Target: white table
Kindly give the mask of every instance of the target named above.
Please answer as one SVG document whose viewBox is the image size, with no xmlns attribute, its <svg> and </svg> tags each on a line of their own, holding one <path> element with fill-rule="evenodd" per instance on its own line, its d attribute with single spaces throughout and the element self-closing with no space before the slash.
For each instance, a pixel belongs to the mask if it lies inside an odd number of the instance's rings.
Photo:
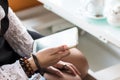
<svg viewBox="0 0 120 80">
<path fill-rule="evenodd" d="M 101 20 L 92 20 L 84 18 L 82 14 L 81 15 L 80 6 L 80 0 L 37 0 L 41 2 L 42 2 L 47 9 L 53 12 L 67 20 L 74 24 L 80 28 L 84 30 L 97 38 L 105 43 L 110 43 L 114 44 L 119 47 L 120 47 L 120 28 L 118 27 L 114 27 L 109 25 L 105 19 Z"/>
</svg>

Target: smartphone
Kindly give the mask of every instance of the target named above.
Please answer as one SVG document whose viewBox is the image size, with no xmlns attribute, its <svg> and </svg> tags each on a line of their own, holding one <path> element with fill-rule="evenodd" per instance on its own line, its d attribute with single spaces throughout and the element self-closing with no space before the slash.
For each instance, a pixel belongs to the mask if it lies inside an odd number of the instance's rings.
<svg viewBox="0 0 120 80">
<path fill-rule="evenodd" d="M 75 26 L 74 28 L 69 29 L 56 33 L 53 34 L 42 38 L 38 39 L 34 41 L 33 50 L 33 52 L 37 52 L 39 50 L 45 49 L 46 48 L 55 47 L 63 45 L 67 45 L 69 49 L 70 49 L 77 46 L 78 44 L 78 30 Z"/>
</svg>

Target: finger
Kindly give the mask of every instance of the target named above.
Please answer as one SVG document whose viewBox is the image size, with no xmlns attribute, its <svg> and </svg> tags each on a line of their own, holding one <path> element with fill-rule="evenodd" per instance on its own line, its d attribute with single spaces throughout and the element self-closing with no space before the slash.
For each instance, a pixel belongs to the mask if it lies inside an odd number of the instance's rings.
<svg viewBox="0 0 120 80">
<path fill-rule="evenodd" d="M 62 72 L 56 68 L 52 66 L 48 67 L 47 70 L 48 72 L 56 75 L 60 77 L 63 77 Z"/>
<path fill-rule="evenodd" d="M 78 75 L 77 73 L 72 66 L 68 65 L 67 64 L 65 68 L 67 71 L 68 72 L 75 75 L 75 76 Z"/>
<path fill-rule="evenodd" d="M 57 64 L 53 65 L 55 68 L 62 69 L 64 65 L 62 62 L 62 65 L 60 60 Z"/>
<path fill-rule="evenodd" d="M 78 75 L 82 75 L 81 74 L 77 68 L 73 65 L 70 66 L 75 70 Z"/>
<path fill-rule="evenodd" d="M 58 63 L 53 66 L 60 69 L 64 69 L 65 67 L 65 69 L 70 71 L 70 72 L 74 74 L 77 73 L 78 75 L 82 75 L 81 74 L 79 71 L 73 64 L 64 62 L 63 61 L 59 61 Z M 67 66 L 66 67 L 66 65 L 67 65 Z M 75 72 L 74 73 L 74 71 L 75 71 Z"/>
</svg>

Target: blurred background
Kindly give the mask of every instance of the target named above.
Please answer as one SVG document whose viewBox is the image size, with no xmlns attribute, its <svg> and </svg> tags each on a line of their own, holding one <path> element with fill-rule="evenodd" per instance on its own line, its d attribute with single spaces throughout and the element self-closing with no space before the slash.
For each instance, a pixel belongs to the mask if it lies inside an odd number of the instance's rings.
<svg viewBox="0 0 120 80">
<path fill-rule="evenodd" d="M 39 5 L 43 5 L 41 3 L 36 0 L 9 0 L 10 7 L 16 12 L 17 11 L 23 10 L 29 8 Z"/>
</svg>

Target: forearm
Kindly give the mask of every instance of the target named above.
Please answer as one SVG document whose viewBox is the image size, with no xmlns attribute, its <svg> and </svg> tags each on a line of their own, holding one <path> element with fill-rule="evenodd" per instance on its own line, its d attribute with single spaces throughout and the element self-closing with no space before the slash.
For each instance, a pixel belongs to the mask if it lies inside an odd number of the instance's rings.
<svg viewBox="0 0 120 80">
<path fill-rule="evenodd" d="M 28 61 L 29 62 L 31 67 L 34 72 L 36 71 L 40 73 L 42 76 L 44 74 L 45 66 L 44 68 L 42 64 L 41 66 L 40 60 L 38 60 L 37 55 L 32 54 L 32 57 L 29 58 Z M 40 59 L 41 59 L 41 58 L 40 57 Z"/>
<path fill-rule="evenodd" d="M 25 27 L 24 25 L 23 27 L 23 25 L 19 19 L 11 9 L 10 7 L 9 9 L 8 17 L 9 19 L 9 27 L 5 35 L 5 38 L 12 48 L 18 53 L 22 56 L 25 56 L 30 57 L 30 53 L 32 52 L 33 44 L 33 39 L 32 38 L 28 33 Z"/>
</svg>

